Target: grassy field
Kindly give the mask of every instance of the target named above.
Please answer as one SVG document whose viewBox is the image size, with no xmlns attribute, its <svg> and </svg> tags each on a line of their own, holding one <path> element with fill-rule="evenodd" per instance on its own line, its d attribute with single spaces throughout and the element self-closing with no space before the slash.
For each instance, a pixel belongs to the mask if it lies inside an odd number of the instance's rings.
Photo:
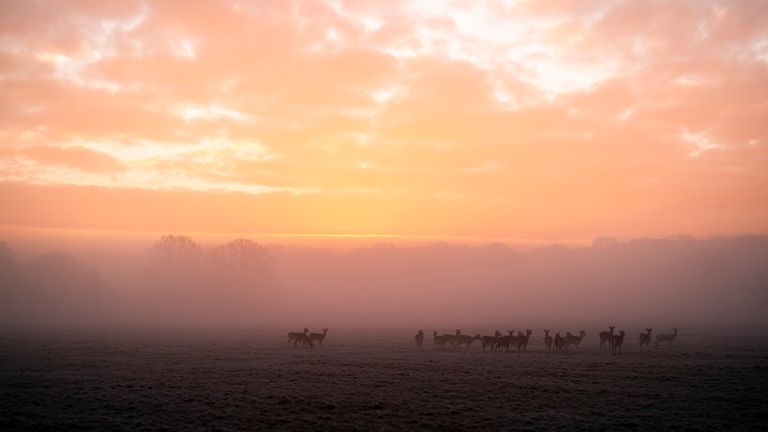
<svg viewBox="0 0 768 432">
<path fill-rule="evenodd" d="M 628 332 L 625 354 L 614 356 L 598 347 L 597 331 L 590 331 L 581 347 L 569 353 L 546 353 L 541 331 L 534 331 L 528 353 L 483 353 L 478 342 L 470 349 L 436 351 L 431 348 L 431 330 L 427 332 L 424 351 L 413 346 L 413 332 L 394 330 L 331 330 L 324 346 L 309 350 L 288 346 L 283 330 L 180 330 L 160 329 L 144 332 L 121 330 L 97 333 L 36 333 L 2 332 L 0 347 L 0 429 L 203 430 L 460 430 L 540 430 L 544 429 L 591 430 L 765 430 L 768 425 L 768 337 L 683 330 L 675 345 L 640 353 L 635 330 Z"/>
</svg>

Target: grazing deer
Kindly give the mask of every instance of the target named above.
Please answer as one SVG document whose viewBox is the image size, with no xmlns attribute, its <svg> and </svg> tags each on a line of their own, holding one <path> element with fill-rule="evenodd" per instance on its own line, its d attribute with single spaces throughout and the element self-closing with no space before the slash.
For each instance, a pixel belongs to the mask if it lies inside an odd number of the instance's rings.
<svg viewBox="0 0 768 432">
<path fill-rule="evenodd" d="M 497 351 L 503 351 L 510 352 L 510 345 L 516 340 L 514 335 L 514 331 L 508 330 L 509 335 L 505 336 L 501 336 L 497 338 L 495 349 Z"/>
<path fill-rule="evenodd" d="M 320 346 L 322 346 L 324 340 L 327 334 L 328 329 L 327 328 L 323 328 L 323 333 L 313 333 L 309 334 L 309 338 L 314 342 L 314 341 L 318 341 Z"/>
<path fill-rule="evenodd" d="M 614 332 L 615 327 L 610 325 L 609 330 L 611 331 L 603 331 L 599 333 L 600 341 L 600 348 L 605 348 L 606 341 L 608 344 L 612 343 Z"/>
<path fill-rule="evenodd" d="M 648 349 L 651 339 L 652 328 L 646 328 L 646 333 L 643 333 L 639 334 L 639 339 L 641 351 L 643 351 L 643 349 L 644 345 Z"/>
<path fill-rule="evenodd" d="M 545 336 L 544 341 L 548 352 L 551 352 L 553 343 L 553 338 L 549 335 L 550 331 L 550 329 L 545 329 L 544 332 L 545 332 Z"/>
<path fill-rule="evenodd" d="M 567 352 L 570 345 L 574 345 L 578 348 L 582 340 L 586 334 L 585 330 L 581 330 L 579 336 L 573 336 L 570 332 L 566 332 L 564 344 L 564 351 Z"/>
<path fill-rule="evenodd" d="M 415 337 L 414 336 L 415 343 L 418 348 L 423 349 L 424 334 L 423 330 L 419 330 Z"/>
<path fill-rule="evenodd" d="M 524 335 L 522 332 L 518 332 L 517 348 L 519 352 L 520 351 L 527 352 L 527 347 L 532 331 L 531 329 L 527 329 Z"/>
<path fill-rule="evenodd" d="M 485 351 L 486 347 L 488 347 L 492 350 L 493 350 L 496 344 L 497 340 L 501 335 L 501 333 L 497 330 L 495 330 L 495 336 L 482 336 L 481 341 L 482 346 L 482 350 Z"/>
<path fill-rule="evenodd" d="M 673 333 L 671 334 L 665 333 L 657 334 L 656 339 L 656 348 L 658 348 L 659 343 L 665 341 L 669 342 L 670 346 L 672 346 L 673 342 L 673 341 L 676 337 L 678 333 L 678 329 L 677 328 L 673 328 Z"/>
<path fill-rule="evenodd" d="M 556 333 L 554 340 L 554 347 L 556 352 L 562 352 L 564 349 L 565 343 L 565 339 L 559 334 L 561 333 Z"/>
<path fill-rule="evenodd" d="M 288 335 L 288 343 L 293 342 L 295 347 L 302 340 L 302 336 L 306 336 L 309 331 L 309 329 L 305 327 L 303 331 L 303 333 L 295 332 L 289 332 Z"/>
<path fill-rule="evenodd" d="M 625 331 L 621 330 L 618 335 L 613 335 L 611 345 L 612 352 L 614 355 L 618 353 L 623 353 L 623 344 L 625 335 Z"/>
</svg>

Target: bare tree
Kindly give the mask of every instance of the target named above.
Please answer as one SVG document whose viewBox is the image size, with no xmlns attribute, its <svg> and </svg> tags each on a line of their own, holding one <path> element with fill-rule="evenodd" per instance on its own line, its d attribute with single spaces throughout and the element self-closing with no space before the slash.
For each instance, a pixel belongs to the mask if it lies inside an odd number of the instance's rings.
<svg viewBox="0 0 768 432">
<path fill-rule="evenodd" d="M 150 251 L 151 256 L 150 271 L 155 277 L 162 278 L 174 278 L 178 277 L 180 272 L 188 274 L 190 270 L 195 269 L 200 270 L 201 266 L 205 264 L 203 248 L 190 237 L 182 235 L 164 235 L 154 243 Z"/>
<path fill-rule="evenodd" d="M 231 289 L 241 289 L 254 290 L 267 287 L 272 282 L 274 260 L 268 252 L 267 248 L 249 239 L 236 239 L 211 251 L 209 255 L 212 261 L 214 276 L 216 284 Z"/>
</svg>

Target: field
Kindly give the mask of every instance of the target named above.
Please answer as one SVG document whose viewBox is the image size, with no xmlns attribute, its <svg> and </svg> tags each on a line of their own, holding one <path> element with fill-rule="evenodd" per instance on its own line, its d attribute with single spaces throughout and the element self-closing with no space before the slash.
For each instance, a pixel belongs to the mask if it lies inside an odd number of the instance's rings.
<svg viewBox="0 0 768 432">
<path fill-rule="evenodd" d="M 625 354 L 614 356 L 598 347 L 596 331 L 591 329 L 578 351 L 557 354 L 544 352 L 542 332 L 535 330 L 528 353 L 482 353 L 478 342 L 470 350 L 434 351 L 429 330 L 423 352 L 413 348 L 413 332 L 397 330 L 331 330 L 323 348 L 301 349 L 287 345 L 284 330 L 119 330 L 97 333 L 39 333 L 2 331 L 0 339 L 0 430 L 32 429 L 167 430 L 529 430 L 555 429 L 578 430 L 766 430 L 768 426 L 768 337 L 684 330 L 674 345 L 640 353 L 635 330 L 628 332 Z"/>
</svg>

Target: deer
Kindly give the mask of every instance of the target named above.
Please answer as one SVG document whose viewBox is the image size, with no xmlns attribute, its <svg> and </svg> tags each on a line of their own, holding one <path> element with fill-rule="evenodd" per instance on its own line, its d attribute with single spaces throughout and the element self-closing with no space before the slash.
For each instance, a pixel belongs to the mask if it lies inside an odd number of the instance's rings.
<svg viewBox="0 0 768 432">
<path fill-rule="evenodd" d="M 613 339 L 615 326 L 610 326 L 609 329 L 611 331 L 603 331 L 599 333 L 600 341 L 600 348 L 605 348 L 605 346 L 606 342 L 611 345 Z"/>
<path fill-rule="evenodd" d="M 459 347 L 462 345 L 466 345 L 467 348 L 470 348 L 471 344 L 475 341 L 478 340 L 482 340 L 482 338 L 479 334 L 475 334 L 474 336 L 460 334 L 456 335 L 456 346 Z"/>
<path fill-rule="evenodd" d="M 677 328 L 673 328 L 673 332 L 672 334 L 664 333 L 658 334 L 657 333 L 655 345 L 657 349 L 660 342 L 669 342 L 670 346 L 672 346 L 673 342 L 676 337 L 678 333 L 678 329 Z"/>
<path fill-rule="evenodd" d="M 328 329 L 327 328 L 323 328 L 323 333 L 310 333 L 309 336 L 310 340 L 314 341 L 318 341 L 320 346 L 322 346 L 324 340 L 327 334 Z"/>
<path fill-rule="evenodd" d="M 440 335 L 438 336 L 436 330 L 433 334 L 433 344 L 436 349 L 444 349 L 447 345 L 454 346 L 455 344 L 455 340 L 456 336 L 448 334 Z"/>
<path fill-rule="evenodd" d="M 562 352 L 564 349 L 565 343 L 565 339 L 559 334 L 561 333 L 556 333 L 554 340 L 554 347 L 556 352 Z"/>
<path fill-rule="evenodd" d="M 545 329 L 544 332 L 545 332 L 545 336 L 544 341 L 548 352 L 551 352 L 553 343 L 553 338 L 549 335 L 550 331 L 550 329 Z"/>
<path fill-rule="evenodd" d="M 293 342 L 295 347 L 302 339 L 302 336 L 306 336 L 309 332 L 309 329 L 305 327 L 303 331 L 303 333 L 295 332 L 289 332 L 288 335 L 288 343 Z"/>
<path fill-rule="evenodd" d="M 647 328 L 645 329 L 646 333 L 643 333 L 639 334 L 639 339 L 641 351 L 643 351 L 643 349 L 644 345 L 648 349 L 651 339 L 652 328 Z"/>
<path fill-rule="evenodd" d="M 423 349 L 424 334 L 423 330 L 418 330 L 418 332 L 414 338 L 416 346 L 421 349 Z"/>
<path fill-rule="evenodd" d="M 623 353 L 623 344 L 625 335 L 625 331 L 621 330 L 618 335 L 613 335 L 611 345 L 612 352 L 614 355 L 618 353 Z"/>
<path fill-rule="evenodd" d="M 495 349 L 497 351 L 503 351 L 510 352 L 510 346 L 513 342 L 515 340 L 514 331 L 508 330 L 509 335 L 505 336 L 501 336 L 497 338 Z"/>
<path fill-rule="evenodd" d="M 531 329 L 527 329 L 525 333 L 519 332 L 518 333 L 517 347 L 518 351 L 528 352 L 527 351 L 527 347 L 532 331 Z"/>
<path fill-rule="evenodd" d="M 481 341 L 482 346 L 482 350 L 485 351 L 486 347 L 490 347 L 491 350 L 493 350 L 496 344 L 497 340 L 501 335 L 501 333 L 497 330 L 495 330 L 495 335 L 493 336 L 482 336 Z"/>
<path fill-rule="evenodd" d="M 579 336 L 573 336 L 570 332 L 566 332 L 564 344 L 564 350 L 567 352 L 570 345 L 574 345 L 578 348 L 582 340 L 586 334 L 585 330 L 581 330 Z"/>
</svg>

